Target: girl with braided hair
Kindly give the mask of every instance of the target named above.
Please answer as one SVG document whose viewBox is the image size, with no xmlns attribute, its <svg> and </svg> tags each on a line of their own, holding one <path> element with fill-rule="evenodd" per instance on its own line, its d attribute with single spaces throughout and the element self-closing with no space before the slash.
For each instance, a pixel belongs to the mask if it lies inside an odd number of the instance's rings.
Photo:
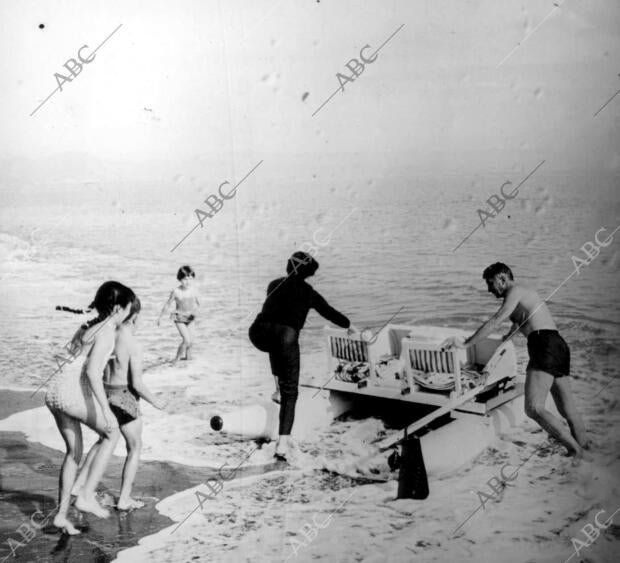
<svg viewBox="0 0 620 563">
<path fill-rule="evenodd" d="M 81 326 L 73 337 L 71 345 L 72 354 L 76 355 L 84 351 L 86 357 L 80 370 L 76 362 L 71 363 L 54 377 L 47 391 L 45 402 L 52 413 L 66 446 L 66 454 L 61 468 L 58 510 L 52 524 L 67 534 L 74 535 L 80 532 L 68 519 L 71 493 L 82 456 L 82 437 L 80 424 L 85 424 L 100 435 L 101 441 L 88 472 L 84 485 L 76 497 L 74 504 L 77 509 L 104 518 L 109 515 L 108 511 L 100 506 L 95 497 L 95 490 L 107 466 L 120 434 L 117 421 L 109 405 L 103 385 L 103 374 L 114 348 L 116 331 L 129 314 L 135 295 L 131 289 L 115 281 L 108 281 L 100 286 L 89 308 L 97 311 L 98 315 Z"/>
</svg>

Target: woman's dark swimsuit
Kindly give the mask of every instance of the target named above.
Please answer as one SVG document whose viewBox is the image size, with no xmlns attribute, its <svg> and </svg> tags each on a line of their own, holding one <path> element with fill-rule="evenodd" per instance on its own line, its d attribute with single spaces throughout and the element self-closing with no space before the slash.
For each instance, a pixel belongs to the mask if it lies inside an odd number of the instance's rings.
<svg viewBox="0 0 620 563">
<path fill-rule="evenodd" d="M 570 351 L 568 346 L 564 339 L 560 336 L 557 330 L 544 329 L 530 332 L 527 339 L 527 346 L 530 359 L 527 368 L 546 372 L 556 377 L 561 377 L 570 375 Z"/>
<path fill-rule="evenodd" d="M 279 435 L 289 435 L 293 425 L 297 398 L 300 366 L 300 358 L 298 338 L 307 316 L 309 309 L 313 308 L 326 319 L 343 328 L 348 328 L 350 324 L 348 318 L 330 306 L 321 295 L 303 280 L 291 276 L 272 281 L 268 287 L 266 300 L 261 311 L 249 330 L 249 338 L 256 348 L 269 354 L 272 374 L 278 378 L 281 398 L 280 404 L 279 427 Z"/>
<path fill-rule="evenodd" d="M 140 416 L 139 403 L 139 396 L 131 387 L 123 385 L 121 386 L 115 386 L 104 384 L 105 393 L 112 412 L 121 426 L 135 420 Z"/>
</svg>

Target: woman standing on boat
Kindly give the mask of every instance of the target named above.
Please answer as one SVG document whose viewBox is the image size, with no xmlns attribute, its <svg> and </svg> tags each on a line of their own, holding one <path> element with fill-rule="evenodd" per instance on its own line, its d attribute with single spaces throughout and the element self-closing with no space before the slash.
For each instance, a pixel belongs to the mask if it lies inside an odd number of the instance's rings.
<svg viewBox="0 0 620 563">
<path fill-rule="evenodd" d="M 276 385 L 276 391 L 272 397 L 274 401 L 280 403 L 279 424 L 279 436 L 276 447 L 275 457 L 280 460 L 286 460 L 294 420 L 300 370 L 299 333 L 303 327 L 309 310 L 314 309 L 326 319 L 343 328 L 347 328 L 350 335 L 358 330 L 351 325 L 348 318 L 330 306 L 323 297 L 310 286 L 305 280 L 316 272 L 319 266 L 318 262 L 308 253 L 297 251 L 287 261 L 287 276 L 273 280 L 268 286 L 266 299 L 260 312 L 249 330 L 249 337 L 254 346 L 260 350 L 269 354 L 271 369 Z"/>
</svg>

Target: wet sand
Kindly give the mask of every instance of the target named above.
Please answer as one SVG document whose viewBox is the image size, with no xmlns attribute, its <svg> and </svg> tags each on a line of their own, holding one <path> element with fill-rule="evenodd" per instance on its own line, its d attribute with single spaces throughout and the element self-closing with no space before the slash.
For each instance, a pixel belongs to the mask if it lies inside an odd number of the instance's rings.
<svg viewBox="0 0 620 563">
<path fill-rule="evenodd" d="M 141 462 L 133 493 L 134 498 L 142 499 L 146 504 L 144 508 L 130 512 L 111 511 L 111 516 L 106 520 L 72 511 L 70 517 L 85 533 L 74 537 L 62 536 L 50 525 L 44 526 L 28 543 L 17 531 L 18 526 L 29 522 L 32 514 L 39 510 L 46 515 L 55 508 L 57 501 L 58 476 L 63 455 L 56 450 L 26 440 L 23 434 L 16 432 L 0 432 L 0 545 L 0 561 L 24 561 L 105 562 L 112 561 L 120 550 L 137 545 L 140 538 L 157 532 L 175 523 L 155 510 L 155 505 L 162 499 L 200 484 L 216 474 L 212 469 L 191 467 L 169 462 Z M 0 396 L 0 420 L 14 413 L 42 406 L 44 394 L 40 393 L 31 398 L 31 392 L 3 391 Z M 98 490 L 118 497 L 123 459 L 114 456 Z M 253 470 L 240 468 L 239 476 L 251 474 Z M 41 521 L 43 516 L 36 516 L 35 521 Z"/>
</svg>

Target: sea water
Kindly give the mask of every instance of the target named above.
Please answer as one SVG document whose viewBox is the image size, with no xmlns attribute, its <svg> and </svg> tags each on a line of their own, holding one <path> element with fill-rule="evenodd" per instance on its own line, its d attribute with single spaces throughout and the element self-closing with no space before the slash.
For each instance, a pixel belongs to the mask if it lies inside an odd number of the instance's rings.
<svg viewBox="0 0 620 563">
<path fill-rule="evenodd" d="M 583 523 L 596 505 L 615 510 L 619 500 L 617 476 L 618 374 L 620 355 L 618 276 L 620 269 L 620 234 L 575 276 L 572 259 L 602 226 L 610 233 L 618 224 L 618 204 L 611 199 L 590 200 L 580 191 L 566 192 L 562 182 L 542 175 L 456 250 L 452 251 L 480 221 L 477 211 L 506 178 L 467 191 L 432 178 L 353 184 L 327 191 L 321 188 L 279 190 L 277 196 L 261 192 L 260 182 L 247 186 L 216 215 L 170 252 L 197 222 L 193 209 L 200 206 L 200 195 L 169 203 L 125 196 L 110 198 L 108 192 L 77 198 L 69 209 L 65 200 L 3 208 L 0 238 L 0 325 L 2 384 L 7 388 L 33 389 L 43 386 L 56 367 L 53 359 L 84 318 L 53 310 L 56 305 L 86 308 L 100 283 L 111 278 L 133 287 L 143 304 L 137 336 L 144 345 L 146 384 L 169 401 L 165 415 L 145 405 L 144 459 L 166 459 L 191 465 L 216 467 L 239 456 L 244 444 L 214 433 L 207 424 L 211 415 L 268 398 L 274 390 L 266 356 L 251 346 L 246 330 L 261 304 L 269 281 L 283 275 L 287 256 L 317 240 L 328 241 L 317 249 L 320 268 L 310 284 L 359 327 L 378 328 L 403 306 L 394 322 L 447 326 L 473 330 L 501 304 L 487 292 L 480 273 L 490 263 L 501 260 L 511 266 L 518 281 L 531 285 L 544 297 L 555 291 L 547 304 L 570 347 L 576 402 L 597 445 L 595 467 L 576 469 L 531 421 L 468 466 L 433 483 L 428 501 L 394 501 L 396 483 L 355 485 L 348 480 L 308 471 L 322 460 L 356 462 L 385 427 L 379 419 L 349 420 L 331 424 L 325 395 L 302 391 L 304 433 L 299 442 L 298 470 L 229 482 L 219 496 L 170 537 L 167 529 L 126 555 L 128 561 L 150 560 L 258 561 L 284 560 L 292 554 L 300 560 L 349 561 L 453 561 L 462 559 L 532 561 L 564 560 L 572 554 L 570 539 L 580 528 L 573 515 L 584 514 Z M 174 356 L 180 339 L 172 322 L 154 323 L 175 282 L 176 270 L 185 263 L 194 267 L 201 306 L 192 361 L 172 367 L 165 362 Z M 503 462 L 520 463 L 539 445 L 544 447 L 521 469 L 517 480 L 500 501 L 478 512 L 454 540 L 450 533 L 480 504 L 477 494 Z M 322 329 L 326 322 L 311 311 L 301 338 L 302 377 L 328 377 Z M 21 428 L 30 438 L 59 449 L 63 446 L 47 410 L 39 409 L 34 417 L 16 415 L 3 429 Z M 196 498 L 191 490 L 162 501 L 157 508 L 179 522 Z M 519 369 L 522 373 L 527 362 L 524 338 L 516 337 Z M 247 462 L 259 465 L 270 461 L 267 449 Z M 520 553 L 512 558 L 504 551 L 518 541 Z"/>
</svg>

